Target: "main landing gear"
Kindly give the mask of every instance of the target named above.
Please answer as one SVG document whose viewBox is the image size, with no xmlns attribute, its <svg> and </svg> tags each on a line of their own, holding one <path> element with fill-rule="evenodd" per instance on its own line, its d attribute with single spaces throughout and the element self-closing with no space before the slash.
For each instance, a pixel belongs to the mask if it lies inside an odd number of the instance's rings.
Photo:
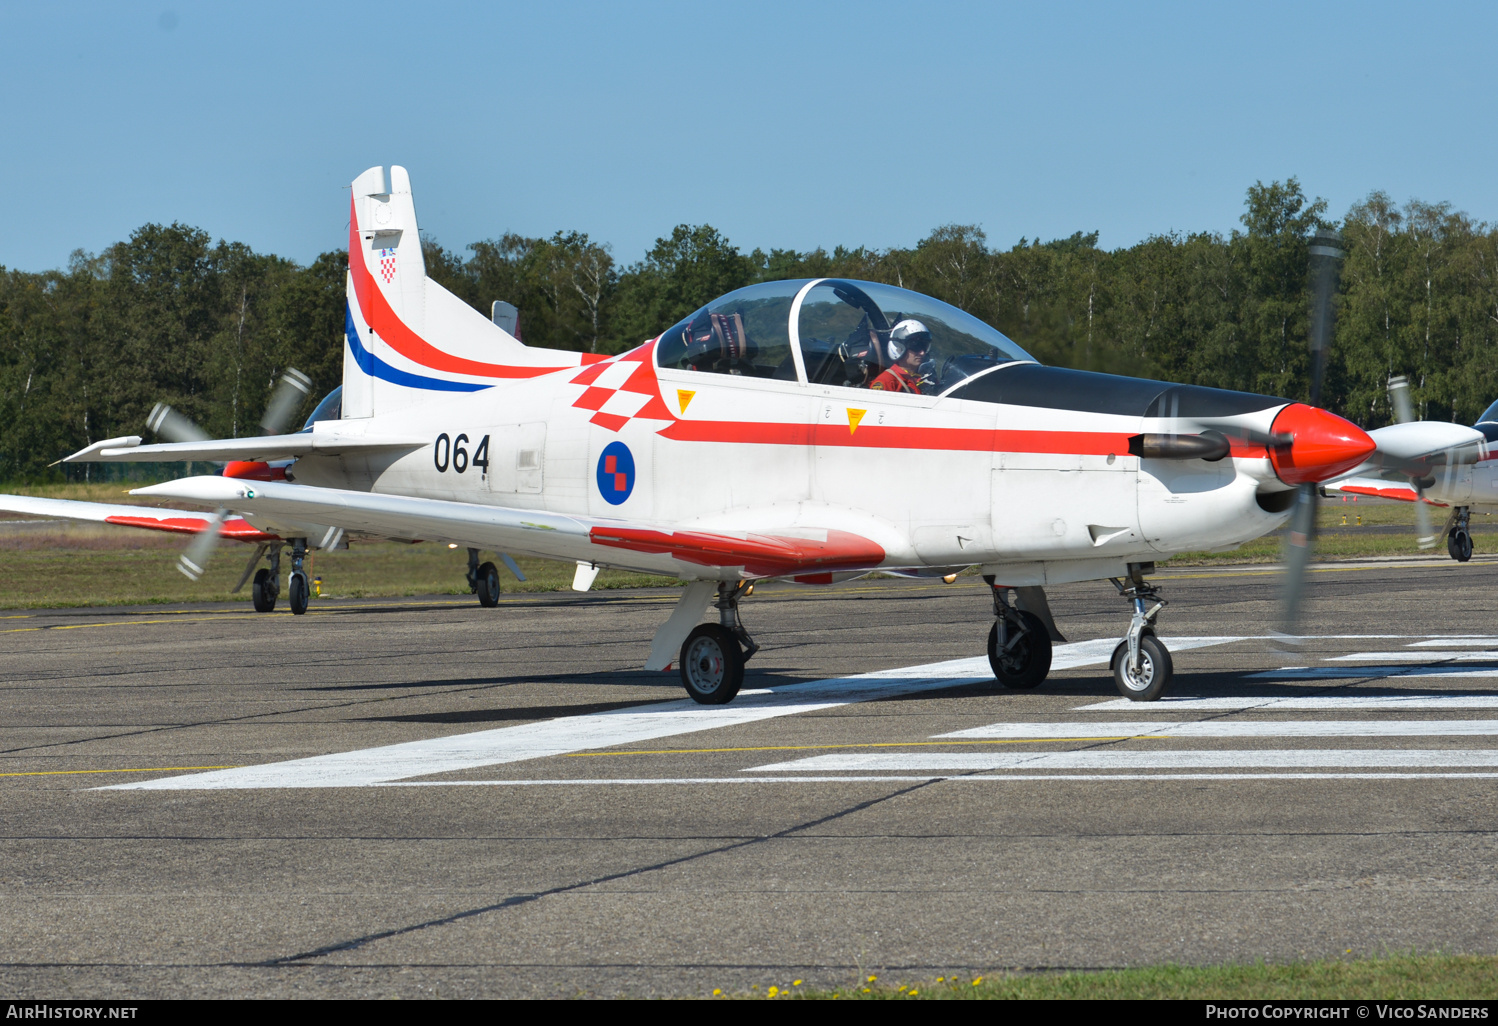
<svg viewBox="0 0 1498 1026">
<path fill-rule="evenodd" d="M 1033 612 L 1009 604 L 1009 586 L 995 584 L 992 576 L 984 576 L 992 591 L 995 621 L 989 633 L 987 644 L 988 659 L 996 679 L 1003 687 L 1014 689 L 1030 689 L 1038 686 L 1048 674 L 1052 659 L 1052 642 L 1045 622 Z"/>
<path fill-rule="evenodd" d="M 1132 602 L 1134 610 L 1128 633 L 1115 649 L 1110 663 L 1116 686 L 1122 695 L 1133 701 L 1152 701 L 1159 698 L 1173 678 L 1173 665 L 1169 652 L 1155 634 L 1155 618 L 1167 602 L 1159 597 L 1159 589 L 1143 580 L 1143 574 L 1154 570 L 1153 563 L 1127 565 L 1130 575 L 1128 587 L 1119 579 L 1111 580 L 1121 596 Z"/>
<path fill-rule="evenodd" d="M 1470 506 L 1459 506 L 1452 513 L 1446 540 L 1449 556 L 1459 562 L 1468 562 L 1473 554 L 1473 546 L 1470 530 Z"/>
<path fill-rule="evenodd" d="M 716 603 L 720 620 L 718 624 L 701 624 L 690 632 L 681 647 L 679 659 L 680 678 L 690 697 L 698 703 L 710 705 L 728 703 L 736 696 L 743 682 L 745 664 L 759 648 L 740 622 L 738 607 L 740 599 L 752 593 L 752 584 L 748 582 L 718 582 Z"/>
<path fill-rule="evenodd" d="M 498 568 L 492 561 L 479 564 L 480 549 L 471 547 L 467 549 L 468 559 L 467 579 L 472 593 L 477 595 L 480 605 L 487 608 L 498 607 L 501 592 Z"/>
</svg>

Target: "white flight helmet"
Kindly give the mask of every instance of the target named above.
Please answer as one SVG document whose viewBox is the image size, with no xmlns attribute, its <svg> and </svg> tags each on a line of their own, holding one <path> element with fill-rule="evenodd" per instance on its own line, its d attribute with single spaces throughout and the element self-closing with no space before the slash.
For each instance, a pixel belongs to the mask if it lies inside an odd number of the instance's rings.
<svg viewBox="0 0 1498 1026">
<path fill-rule="evenodd" d="M 929 349 L 932 342 L 931 333 L 921 321 L 907 318 L 897 323 L 891 331 L 886 347 L 889 360 L 893 362 L 901 359 L 908 349 Z"/>
</svg>

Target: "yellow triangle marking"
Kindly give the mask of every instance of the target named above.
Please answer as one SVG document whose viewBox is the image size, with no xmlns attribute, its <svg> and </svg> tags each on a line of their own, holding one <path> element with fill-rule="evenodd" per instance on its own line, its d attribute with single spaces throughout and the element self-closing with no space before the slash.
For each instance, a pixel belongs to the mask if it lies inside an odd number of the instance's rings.
<svg viewBox="0 0 1498 1026">
<path fill-rule="evenodd" d="M 850 435 L 854 433 L 865 415 L 867 410 L 847 408 L 847 413 Z"/>
<path fill-rule="evenodd" d="M 677 389 L 680 411 L 684 414 L 687 407 L 695 395 L 695 390 L 685 390 Z"/>
</svg>

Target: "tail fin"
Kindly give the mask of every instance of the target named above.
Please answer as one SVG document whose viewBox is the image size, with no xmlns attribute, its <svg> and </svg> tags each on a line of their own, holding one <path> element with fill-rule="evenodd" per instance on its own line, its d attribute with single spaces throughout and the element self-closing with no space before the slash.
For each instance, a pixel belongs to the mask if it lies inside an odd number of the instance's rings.
<svg viewBox="0 0 1498 1026">
<path fill-rule="evenodd" d="M 343 394 L 343 417 L 364 417 L 400 409 L 446 393 L 479 391 L 505 380 L 535 376 L 562 367 L 579 366 L 579 354 L 530 348 L 426 276 L 408 171 L 401 166 L 370 168 L 353 181 L 350 219 Z"/>
</svg>

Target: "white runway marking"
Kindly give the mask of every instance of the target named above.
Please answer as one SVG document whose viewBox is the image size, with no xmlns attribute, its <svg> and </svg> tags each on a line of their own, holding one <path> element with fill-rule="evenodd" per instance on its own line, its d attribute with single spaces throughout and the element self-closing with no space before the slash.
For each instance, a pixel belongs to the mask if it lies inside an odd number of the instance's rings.
<svg viewBox="0 0 1498 1026">
<path fill-rule="evenodd" d="M 1289 667 L 1278 670 L 1264 671 L 1246 675 L 1244 679 L 1280 681 L 1367 678 L 1489 678 L 1498 676 L 1498 668 L 1469 667 L 1458 664 L 1436 665 L 1407 665 L 1392 665 L 1328 667 Z"/>
<path fill-rule="evenodd" d="M 1167 712 L 1240 711 L 1296 712 L 1318 710 L 1371 710 L 1498 709 L 1498 696 L 1488 694 L 1398 695 L 1361 695 L 1352 693 L 1344 695 L 1322 696 L 1241 696 L 1195 699 L 1166 697 L 1144 708 L 1138 703 L 1123 698 L 1075 707 L 1073 711 L 1148 712 L 1158 714 Z"/>
<path fill-rule="evenodd" d="M 1161 773 L 971 774 L 956 776 L 938 775 L 862 775 L 770 776 L 698 778 L 575 778 L 438 781 L 400 781 L 371 785 L 381 787 L 443 787 L 462 786 L 485 787 L 690 785 L 903 782 L 947 781 L 956 783 L 981 782 L 1066 781 L 1215 781 L 1362 780 L 1413 780 L 1498 779 L 1498 772 L 1392 772 L 1278 772 L 1274 773 Z"/>
<path fill-rule="evenodd" d="M 1147 720 L 1136 721 L 1090 722 L 1084 721 L 1037 723 L 1003 722 L 933 736 L 944 738 L 1047 739 L 1157 736 L 1162 737 L 1312 737 L 1335 736 L 1385 737 L 1406 736 L 1498 736 L 1498 719 L 1488 720 L 1355 720 L 1239 721 L 1213 720 L 1200 722 Z"/>
<path fill-rule="evenodd" d="M 1462 651 L 1405 650 L 1401 651 L 1362 652 L 1329 657 L 1326 662 L 1387 662 L 1392 663 L 1415 662 L 1430 663 L 1445 660 L 1472 661 L 1489 661 L 1498 660 L 1498 651 L 1489 650 L 1473 651 Z"/>
<path fill-rule="evenodd" d="M 1412 769 L 1454 767 L 1498 767 L 1498 749 L 1423 749 L 1278 749 L 1268 750 L 1127 751 L 1099 750 L 1034 753 L 1011 753 L 1005 752 L 832 754 L 752 767 L 747 772 L 951 771 L 1016 770 L 1101 770 L 1228 769 L 1348 769 L 1366 767 L 1390 769 Z"/>
<path fill-rule="evenodd" d="M 741 724 L 872 700 L 993 680 L 986 655 L 742 693 L 731 706 L 712 707 L 681 700 L 309 758 L 116 785 L 101 790 L 153 790 L 368 786 L 412 777 L 451 772 L 608 747 Z M 1052 666 L 1055 670 L 1106 663 L 1118 641 L 1114 638 L 1055 646 Z M 1227 636 L 1170 639 L 1167 643 L 1177 652 L 1242 640 Z"/>
</svg>

